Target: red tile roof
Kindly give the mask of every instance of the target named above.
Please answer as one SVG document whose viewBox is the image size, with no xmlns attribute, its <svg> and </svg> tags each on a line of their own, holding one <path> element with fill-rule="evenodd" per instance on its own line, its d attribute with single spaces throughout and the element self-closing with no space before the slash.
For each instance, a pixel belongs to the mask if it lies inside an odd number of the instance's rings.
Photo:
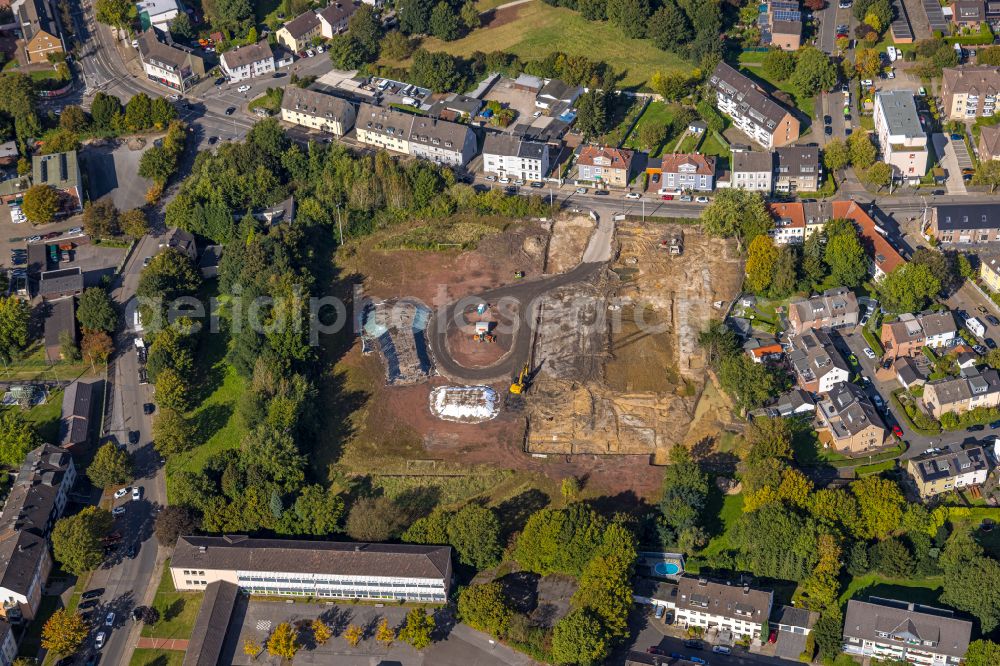
<svg viewBox="0 0 1000 666">
<path fill-rule="evenodd" d="M 595 160 L 603 158 L 611 163 L 610 165 L 604 164 L 596 164 L 599 166 L 620 169 L 628 169 L 632 160 L 633 152 L 629 150 L 608 147 L 588 146 L 581 147 L 578 163 L 591 166 L 596 165 Z"/>
<path fill-rule="evenodd" d="M 661 167 L 661 171 L 665 173 L 678 173 L 680 166 L 688 164 L 696 167 L 695 174 L 708 175 L 713 175 L 715 170 L 715 158 L 699 154 L 667 154 L 662 156 Z"/>
<path fill-rule="evenodd" d="M 875 223 L 867 213 L 857 204 L 853 201 L 834 201 L 833 206 L 833 217 L 849 219 L 855 222 L 859 228 L 859 234 L 866 249 L 873 257 L 875 263 L 883 273 L 889 273 L 897 267 L 905 263 L 903 258 L 875 228 Z"/>
<path fill-rule="evenodd" d="M 782 226 L 786 228 L 805 228 L 805 217 L 803 204 L 798 202 L 791 203 L 773 203 L 769 204 L 769 209 L 773 217 L 777 220 L 789 220 L 790 222 Z"/>
</svg>

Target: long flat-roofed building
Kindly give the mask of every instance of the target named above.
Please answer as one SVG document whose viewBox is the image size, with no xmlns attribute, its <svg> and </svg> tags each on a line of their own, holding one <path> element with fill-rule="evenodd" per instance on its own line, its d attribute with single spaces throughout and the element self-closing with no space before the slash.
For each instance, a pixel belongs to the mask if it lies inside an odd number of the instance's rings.
<svg viewBox="0 0 1000 666">
<path fill-rule="evenodd" d="M 452 579 L 451 548 L 447 546 L 337 542 L 251 538 L 240 534 L 220 537 L 186 536 L 179 539 L 171 561 L 171 575 L 176 589 L 202 591 L 217 580 L 233 583 L 252 595 L 305 596 L 317 598 L 400 600 L 413 602 L 442 603 L 447 600 Z"/>
</svg>

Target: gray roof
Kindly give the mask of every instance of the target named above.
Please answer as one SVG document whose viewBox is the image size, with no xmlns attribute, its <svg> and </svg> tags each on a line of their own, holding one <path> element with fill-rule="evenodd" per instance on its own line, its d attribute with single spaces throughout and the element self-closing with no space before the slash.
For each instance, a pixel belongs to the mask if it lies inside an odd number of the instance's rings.
<svg viewBox="0 0 1000 666">
<path fill-rule="evenodd" d="M 348 121 L 353 111 L 353 105 L 342 98 L 294 86 L 287 86 L 284 90 L 281 106 L 284 110 L 296 111 L 315 116 L 320 116 L 344 122 Z"/>
<path fill-rule="evenodd" d="M 916 458 L 911 461 L 920 477 L 926 482 L 958 476 L 979 470 L 988 469 L 988 463 L 985 451 L 982 446 L 974 445 L 969 447 L 955 450 L 949 450 L 939 453 L 926 453 Z"/>
<path fill-rule="evenodd" d="M 222 255 L 223 249 L 223 245 L 211 245 L 204 247 L 199 258 L 198 265 L 199 268 L 209 268 L 218 266 Z"/>
<path fill-rule="evenodd" d="M 169 229 L 163 240 L 160 244 L 161 247 L 167 247 L 175 249 L 187 255 L 193 259 L 196 255 L 197 251 L 195 238 L 192 233 L 177 227 Z"/>
<path fill-rule="evenodd" d="M 241 536 L 208 537 L 198 536 L 186 536 L 179 539 L 171 561 L 171 568 L 187 568 L 295 573 L 314 573 L 365 576 L 381 576 L 389 574 L 403 577 L 443 579 L 447 589 L 451 575 L 451 548 L 447 546 L 315 541 L 276 539 L 260 539 Z"/>
<path fill-rule="evenodd" d="M 478 115 L 484 104 L 482 100 L 457 93 L 449 93 L 449 94 L 435 102 L 427 113 L 432 116 L 437 117 L 447 110 L 457 114 L 467 114 L 470 118 Z"/>
<path fill-rule="evenodd" d="M 314 30 L 319 24 L 319 18 L 316 12 L 312 10 L 308 10 L 290 21 L 284 24 L 283 29 L 287 30 L 293 38 L 298 39 L 312 30 Z"/>
<path fill-rule="evenodd" d="M 772 172 L 774 168 L 774 158 L 773 153 L 767 152 L 761 152 L 741 151 L 732 154 L 732 167 L 731 169 L 733 173 L 744 172 Z"/>
<path fill-rule="evenodd" d="M 514 84 L 519 86 L 536 88 L 540 90 L 543 85 L 543 80 L 539 77 L 521 72 L 514 81 Z"/>
<path fill-rule="evenodd" d="M 491 133 L 486 135 L 482 153 L 487 154 L 541 160 L 549 148 L 546 143 L 528 141 L 512 135 Z"/>
<path fill-rule="evenodd" d="M 217 666 L 220 660 L 227 633 L 239 595 L 239 587 L 233 583 L 222 581 L 217 581 L 206 586 L 204 595 L 184 657 L 183 666 Z"/>
<path fill-rule="evenodd" d="M 773 599 L 773 592 L 726 582 L 720 582 L 684 575 L 678 582 L 677 607 L 735 619 L 757 623 L 765 623 L 770 616 Z"/>
<path fill-rule="evenodd" d="M 790 307 L 795 308 L 800 321 L 805 322 L 818 321 L 843 316 L 847 314 L 860 312 L 856 296 L 850 289 L 843 287 L 826 290 L 823 294 L 813 296 L 808 299 L 801 299 L 790 303 Z"/>
<path fill-rule="evenodd" d="M 865 392 L 861 388 L 850 382 L 840 382 L 833 387 L 829 393 L 827 398 L 819 403 L 819 408 L 822 412 L 834 435 L 838 438 L 854 435 L 872 426 L 885 430 L 884 422 Z"/>
<path fill-rule="evenodd" d="M 930 337 L 958 331 L 951 311 L 942 311 L 940 312 L 928 312 L 915 315 L 911 313 L 904 313 L 900 315 L 897 321 L 886 324 L 890 329 L 894 338 L 898 343 L 923 340 Z"/>
<path fill-rule="evenodd" d="M 918 116 L 914 99 L 914 92 L 907 90 L 893 90 L 876 93 L 876 104 L 881 105 L 888 127 L 889 133 L 893 135 L 902 135 L 907 138 L 926 137 L 925 133 Z"/>
<path fill-rule="evenodd" d="M 777 168 L 781 174 L 789 176 L 809 176 L 818 177 L 820 170 L 819 148 L 810 146 L 786 146 L 775 149 Z"/>
<path fill-rule="evenodd" d="M 953 94 L 973 94 L 980 95 L 993 94 L 1000 90 L 1000 67 L 988 65 L 965 66 L 946 68 L 942 69 L 942 91 L 944 95 Z"/>
<path fill-rule="evenodd" d="M 901 383 L 909 386 L 916 382 L 924 380 L 913 360 L 908 357 L 901 357 L 896 360 L 893 366 Z"/>
<path fill-rule="evenodd" d="M 948 406 L 967 400 L 974 395 L 991 394 L 1000 391 L 1000 375 L 995 369 L 987 368 L 981 372 L 974 367 L 960 369 L 961 376 L 954 378 L 949 378 L 928 382 L 925 387 L 925 396 L 928 387 L 932 388 L 943 411 L 948 411 Z"/>
<path fill-rule="evenodd" d="M 972 622 L 958 619 L 948 611 L 906 602 L 872 597 L 869 601 L 849 600 L 847 609 L 843 636 L 896 645 L 903 648 L 918 646 L 916 649 L 962 658 L 967 651 L 971 636 Z M 919 645 L 926 640 L 933 646 Z"/>
<path fill-rule="evenodd" d="M 60 434 L 60 445 L 64 447 L 70 447 L 87 441 L 89 434 L 89 423 L 92 411 L 94 389 L 98 386 L 97 382 L 83 382 L 78 380 L 69 384 L 64 390 L 61 411 Z"/>
<path fill-rule="evenodd" d="M 18 26 L 26 42 L 30 40 L 40 31 L 44 31 L 58 38 L 60 37 L 50 6 L 43 0 L 25 0 L 17 9 L 17 20 Z"/>
<path fill-rule="evenodd" d="M 811 629 L 818 619 L 819 613 L 802 608 L 786 605 L 782 605 L 774 610 L 771 620 L 775 623 L 789 626 L 800 627 Z"/>
<path fill-rule="evenodd" d="M 229 69 L 235 69 L 265 60 L 273 59 L 273 53 L 266 37 L 255 44 L 247 46 L 243 46 L 223 53 L 221 57 Z M 296 86 L 289 86 L 290 89 Z"/>
<path fill-rule="evenodd" d="M 74 298 L 70 296 L 65 298 L 49 301 L 49 312 L 44 323 L 45 347 L 59 347 L 61 343 L 60 338 L 62 333 L 67 330 L 76 341 L 75 308 Z"/>
<path fill-rule="evenodd" d="M 185 47 L 175 44 L 168 44 L 160 40 L 158 31 L 151 27 L 144 32 L 138 37 L 139 51 L 141 58 L 144 62 L 150 62 L 168 70 L 181 70 L 192 65 L 192 61 L 202 59 L 197 54 Z"/>
<path fill-rule="evenodd" d="M 350 18 L 359 6 L 349 1 L 342 2 L 333 2 L 321 10 L 317 12 L 318 17 L 322 17 L 329 24 L 335 26 Z"/>
<path fill-rule="evenodd" d="M 395 109 L 360 103 L 355 126 L 383 135 L 403 139 L 411 143 L 436 146 L 458 152 L 462 151 L 467 136 L 471 131 L 466 125 L 406 113 Z"/>
<path fill-rule="evenodd" d="M 32 157 L 32 180 L 35 185 L 46 184 L 61 190 L 69 189 L 79 185 L 78 179 L 79 173 L 77 152 L 73 150 L 68 152 L 45 155 L 37 155 Z"/>
<path fill-rule="evenodd" d="M 837 350 L 826 332 L 820 329 L 813 329 L 791 339 L 793 350 L 788 354 L 788 358 L 798 376 L 807 382 L 820 379 L 836 368 L 849 373 L 848 366 Z"/>
<path fill-rule="evenodd" d="M 582 93 L 582 87 L 569 84 L 557 79 L 551 79 L 543 85 L 538 94 L 539 97 L 544 97 L 571 103 Z"/>
<path fill-rule="evenodd" d="M 41 273 L 39 287 L 39 294 L 43 296 L 67 294 L 83 291 L 84 279 L 80 266 L 71 268 L 49 271 Z"/>
<path fill-rule="evenodd" d="M 1000 204 L 976 204 L 962 203 L 960 204 L 940 204 L 935 207 L 935 217 L 938 230 L 989 229 L 1000 229 Z"/>
<path fill-rule="evenodd" d="M 793 414 L 801 407 L 806 406 L 815 407 L 815 402 L 809 393 L 798 388 L 794 388 L 788 392 L 781 395 L 772 406 L 776 409 L 781 416 L 788 416 Z"/>
<path fill-rule="evenodd" d="M 761 116 L 759 123 L 773 130 L 790 111 L 776 101 L 756 85 L 751 79 L 724 62 L 720 62 L 712 74 L 709 80 L 711 87 L 721 94 L 734 98 L 755 115 Z"/>
</svg>

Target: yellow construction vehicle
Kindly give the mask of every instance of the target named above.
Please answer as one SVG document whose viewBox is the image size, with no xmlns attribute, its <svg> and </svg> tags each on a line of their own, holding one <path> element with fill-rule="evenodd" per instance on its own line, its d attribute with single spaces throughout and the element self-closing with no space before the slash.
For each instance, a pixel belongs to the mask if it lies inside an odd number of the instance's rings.
<svg viewBox="0 0 1000 666">
<path fill-rule="evenodd" d="M 526 388 L 530 371 L 529 363 L 526 363 L 517 377 L 510 386 L 509 391 L 513 394 L 522 394 Z"/>
</svg>

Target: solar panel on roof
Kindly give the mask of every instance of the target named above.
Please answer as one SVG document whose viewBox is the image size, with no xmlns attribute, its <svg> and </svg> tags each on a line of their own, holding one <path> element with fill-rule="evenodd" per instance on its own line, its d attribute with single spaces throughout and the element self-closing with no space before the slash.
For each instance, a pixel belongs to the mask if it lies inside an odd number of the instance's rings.
<svg viewBox="0 0 1000 666">
<path fill-rule="evenodd" d="M 801 11 L 783 10 L 777 10 L 772 12 L 775 20 L 786 21 L 801 21 Z"/>
</svg>

